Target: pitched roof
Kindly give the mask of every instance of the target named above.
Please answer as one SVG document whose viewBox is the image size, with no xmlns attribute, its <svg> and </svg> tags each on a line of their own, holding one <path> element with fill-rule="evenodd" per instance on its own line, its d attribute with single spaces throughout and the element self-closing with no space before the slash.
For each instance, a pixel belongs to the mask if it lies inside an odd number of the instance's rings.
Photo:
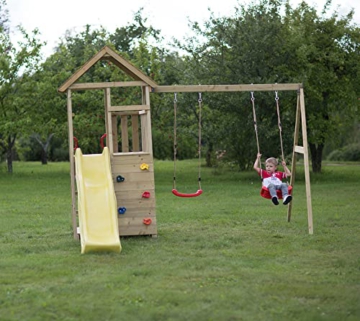
<svg viewBox="0 0 360 321">
<path fill-rule="evenodd" d="M 110 61 L 123 71 L 134 79 L 142 81 L 154 88 L 158 86 L 151 78 L 147 76 L 138 69 L 127 60 L 122 57 L 113 50 L 107 46 L 104 46 L 100 51 L 91 58 L 80 68 L 61 85 L 58 89 L 59 92 L 63 93 L 94 65 L 100 60 L 106 60 Z"/>
</svg>

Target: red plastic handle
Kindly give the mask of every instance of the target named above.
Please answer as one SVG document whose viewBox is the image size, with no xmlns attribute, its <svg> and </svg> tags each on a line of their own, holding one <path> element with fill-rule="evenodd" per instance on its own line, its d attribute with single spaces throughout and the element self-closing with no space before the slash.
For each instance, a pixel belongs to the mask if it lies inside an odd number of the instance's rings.
<svg viewBox="0 0 360 321">
<path fill-rule="evenodd" d="M 73 137 L 74 143 L 74 152 L 78 147 L 78 140 L 75 136 Z"/>
<path fill-rule="evenodd" d="M 173 189 L 172 192 L 175 196 L 182 197 L 188 197 L 186 198 L 192 197 L 196 197 L 201 195 L 203 191 L 200 189 L 196 191 L 198 192 L 189 194 L 185 193 L 181 193 L 179 192 L 175 189 Z"/>
<path fill-rule="evenodd" d="M 103 150 L 104 147 L 104 139 L 106 138 L 107 134 L 106 133 L 102 135 L 100 139 L 100 145 Z"/>
</svg>

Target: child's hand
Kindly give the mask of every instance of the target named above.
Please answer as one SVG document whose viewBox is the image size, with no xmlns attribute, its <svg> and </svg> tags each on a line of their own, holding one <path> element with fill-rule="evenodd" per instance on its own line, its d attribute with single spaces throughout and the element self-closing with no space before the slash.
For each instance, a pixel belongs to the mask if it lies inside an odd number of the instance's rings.
<svg viewBox="0 0 360 321">
<path fill-rule="evenodd" d="M 257 158 L 261 158 L 262 154 L 258 153 L 257 156 Z"/>
<path fill-rule="evenodd" d="M 282 166 L 286 167 L 286 162 L 284 161 L 282 161 Z"/>
</svg>

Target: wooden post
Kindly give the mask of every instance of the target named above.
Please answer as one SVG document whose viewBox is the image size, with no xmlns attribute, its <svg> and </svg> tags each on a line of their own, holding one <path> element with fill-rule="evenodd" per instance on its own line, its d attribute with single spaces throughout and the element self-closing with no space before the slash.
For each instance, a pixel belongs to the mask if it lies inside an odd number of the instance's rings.
<svg viewBox="0 0 360 321">
<path fill-rule="evenodd" d="M 109 149 L 110 155 L 111 159 L 114 152 L 113 137 L 112 115 L 112 114 L 110 110 L 111 102 L 111 97 L 110 88 L 106 88 L 105 91 L 105 122 L 107 134 L 106 140 L 107 138 L 107 145 Z"/>
<path fill-rule="evenodd" d="M 141 150 L 144 152 L 148 152 L 147 135 L 147 121 L 146 123 L 147 117 L 146 118 L 147 113 L 151 110 L 147 110 L 146 113 L 144 113 L 140 114 L 140 118 L 141 134 Z M 142 105 L 144 105 L 146 104 L 145 91 L 144 87 L 142 87 Z"/>
<path fill-rule="evenodd" d="M 293 147 L 292 160 L 291 169 L 292 173 L 290 181 L 290 185 L 292 186 L 294 191 L 294 186 L 296 170 L 296 156 L 297 156 L 295 147 L 298 145 L 299 136 L 300 120 L 300 92 L 298 91 L 297 99 L 296 116 L 295 122 L 294 137 Z M 289 221 L 290 223 L 291 217 L 292 202 L 290 202 L 288 206 L 287 219 L 288 223 Z"/>
<path fill-rule="evenodd" d="M 71 179 L 71 186 L 72 208 L 72 219 L 73 235 L 74 239 L 78 239 L 77 228 L 77 219 L 76 206 L 75 183 L 75 175 L 74 152 L 74 142 L 73 127 L 72 104 L 71 90 L 69 89 L 67 92 L 67 114 L 68 118 L 69 148 L 70 173 Z"/>
<path fill-rule="evenodd" d="M 303 88 L 300 88 L 300 102 L 301 120 L 302 134 L 304 154 L 304 168 L 305 174 L 306 196 L 307 203 L 308 219 L 308 228 L 309 234 L 313 234 L 313 225 L 312 206 L 311 197 L 310 180 L 310 176 L 309 155 L 308 150 L 307 129 L 306 122 L 305 105 L 304 92 Z"/>
<path fill-rule="evenodd" d="M 140 151 L 139 140 L 139 127 L 138 114 L 131 116 L 132 124 L 132 150 L 133 152 L 137 152 Z"/>
<path fill-rule="evenodd" d="M 309 162 L 308 145 L 307 136 L 306 119 L 305 108 L 304 93 L 303 88 L 299 88 L 298 93 L 295 125 L 294 136 L 294 141 L 292 157 L 292 174 L 290 184 L 294 187 L 296 168 L 296 153 L 303 154 L 304 158 L 304 167 L 306 190 L 307 212 L 308 214 L 308 228 L 309 234 L 313 234 L 313 225 L 312 206 L 311 201 L 310 178 L 310 171 Z M 299 136 L 300 122 L 301 122 L 303 146 L 298 146 Z M 290 222 L 291 216 L 292 203 L 290 203 L 288 207 L 288 212 L 287 214 L 288 222 Z"/>
<path fill-rule="evenodd" d="M 153 153 L 152 144 L 152 140 L 151 121 L 151 116 L 150 109 L 149 109 L 146 114 L 146 126 L 147 126 L 146 130 L 146 134 L 147 150 L 152 156 Z M 148 86 L 144 87 L 143 88 L 143 94 L 144 104 L 150 106 L 150 87 Z"/>
<path fill-rule="evenodd" d="M 116 153 L 118 152 L 118 134 L 117 119 L 117 115 L 112 114 L 111 119 L 112 124 L 113 140 L 113 152 Z"/>
<path fill-rule="evenodd" d="M 121 118 L 121 136 L 122 152 L 129 152 L 129 146 L 128 127 L 128 116 L 126 115 L 122 115 Z"/>
</svg>

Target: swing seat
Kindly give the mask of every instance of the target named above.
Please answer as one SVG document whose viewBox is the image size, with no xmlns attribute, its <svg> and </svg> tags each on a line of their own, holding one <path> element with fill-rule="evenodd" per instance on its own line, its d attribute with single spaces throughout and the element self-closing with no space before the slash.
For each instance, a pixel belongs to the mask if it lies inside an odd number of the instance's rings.
<svg viewBox="0 0 360 321">
<path fill-rule="evenodd" d="M 181 193 L 179 192 L 175 189 L 173 189 L 172 192 L 175 196 L 182 197 L 188 197 L 186 198 L 192 197 L 196 197 L 201 195 L 203 191 L 200 189 L 196 191 L 198 192 L 189 194 L 187 193 Z"/>
<path fill-rule="evenodd" d="M 271 196 L 269 191 L 267 187 L 263 186 L 262 187 L 260 194 L 263 198 L 271 199 Z M 278 199 L 283 199 L 281 190 L 276 190 Z M 292 193 L 292 186 L 290 185 L 288 185 L 288 192 L 290 196 Z"/>
</svg>

